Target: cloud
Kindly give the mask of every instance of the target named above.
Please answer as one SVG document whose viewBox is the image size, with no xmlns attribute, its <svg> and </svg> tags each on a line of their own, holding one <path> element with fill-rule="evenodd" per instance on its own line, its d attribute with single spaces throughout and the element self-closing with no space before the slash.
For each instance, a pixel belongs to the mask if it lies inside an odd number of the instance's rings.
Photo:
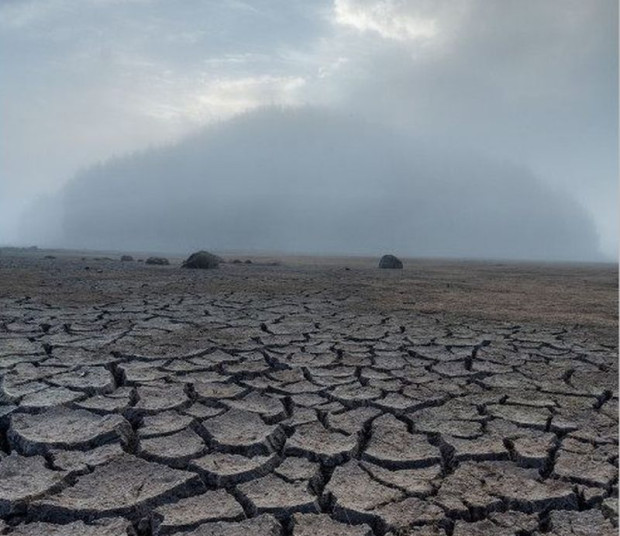
<svg viewBox="0 0 620 536">
<path fill-rule="evenodd" d="M 379 0 L 338 0 L 332 12 L 335 34 L 330 42 L 321 43 L 317 52 L 327 63 L 335 56 L 346 56 L 348 61 L 332 74 L 318 94 L 328 95 L 338 107 L 415 133 L 427 139 L 456 146 L 494 158 L 523 163 L 533 169 L 544 182 L 577 198 L 594 216 L 610 256 L 617 255 L 618 95 L 618 6 L 614 1 L 586 2 L 563 0 L 553 3 L 524 0 L 491 3 L 479 0 L 402 2 Z M 389 28 L 409 20 L 435 20 L 433 37 L 413 38 L 404 32 L 390 33 Z M 344 8 L 365 23 L 365 32 L 350 32 L 351 26 L 340 14 Z M 311 80 L 306 87 L 316 90 Z"/>
<path fill-rule="evenodd" d="M 406 40 L 429 39 L 436 36 L 438 22 L 436 18 L 416 16 L 406 12 L 404 1 L 386 0 L 361 2 L 354 0 L 335 0 L 334 5 L 335 22 L 342 25 L 351 27 L 361 31 L 369 31 L 378 33 L 382 37 L 399 40 Z"/>
<path fill-rule="evenodd" d="M 190 79 L 182 89 L 178 84 L 171 84 L 168 91 L 151 93 L 145 92 L 141 99 L 132 105 L 143 114 L 162 121 L 188 121 L 200 124 L 216 119 L 221 120 L 266 104 L 294 105 L 298 103 L 299 94 L 305 83 L 304 77 L 267 76 L 215 79 L 206 78 Z"/>
<path fill-rule="evenodd" d="M 265 36 L 289 34 L 288 41 L 303 40 L 316 31 L 312 21 L 297 13 L 293 1 L 254 7 L 242 2 L 207 3 L 197 0 L 188 2 L 182 11 L 161 0 L 114 2 L 92 0 L 78 3 L 65 0 L 31 1 L 0 3 L 0 55 L 4 75 L 0 98 L 3 127 L 0 131 L 0 241 L 15 240 L 16 207 L 25 205 L 31 198 L 55 191 L 80 169 L 113 155 L 170 142 L 205 124 L 269 103 L 296 104 L 304 83 L 304 74 L 290 70 L 290 63 Z M 290 25 L 294 18 L 305 21 Z"/>
<path fill-rule="evenodd" d="M 186 1 L 182 10 L 163 0 L 25 0 L 0 2 L 0 56 L 4 75 L 0 93 L 2 113 L 0 187 L 0 241 L 15 238 L 8 230 L 16 207 L 36 195 L 58 189 L 80 169 L 115 155 L 172 142 L 201 127 L 265 105 L 317 105 L 394 128 L 438 146 L 450 146 L 494 160 L 516 162 L 532 170 L 546 186 L 563 192 L 583 205 L 594 217 L 606 251 L 613 256 L 617 248 L 617 176 L 618 8 L 615 0 L 542 2 L 535 0 L 408 0 L 323 0 Z"/>
</svg>

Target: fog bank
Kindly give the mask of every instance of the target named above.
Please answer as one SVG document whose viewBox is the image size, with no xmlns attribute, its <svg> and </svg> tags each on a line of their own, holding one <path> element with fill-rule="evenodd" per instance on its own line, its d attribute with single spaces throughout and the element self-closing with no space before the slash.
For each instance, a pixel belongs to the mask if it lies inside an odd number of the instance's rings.
<svg viewBox="0 0 620 536">
<path fill-rule="evenodd" d="M 493 161 L 460 151 L 457 147 L 432 147 L 420 140 L 392 130 L 316 108 L 289 110 L 264 108 L 209 127 L 174 145 L 152 149 L 111 160 L 80 172 L 57 195 L 40 202 L 24 217 L 24 240 L 42 240 L 69 247 L 180 252 L 203 248 L 219 251 L 240 250 L 376 255 L 388 251 L 404 256 L 564 260 L 599 260 L 598 239 L 591 219 L 578 204 L 564 193 L 553 191 L 526 169 L 507 162 Z"/>
</svg>

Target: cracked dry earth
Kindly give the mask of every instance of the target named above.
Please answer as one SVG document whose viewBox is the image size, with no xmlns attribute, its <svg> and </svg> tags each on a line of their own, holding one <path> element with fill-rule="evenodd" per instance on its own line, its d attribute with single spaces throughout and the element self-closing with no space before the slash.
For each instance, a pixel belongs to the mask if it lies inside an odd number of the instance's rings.
<svg viewBox="0 0 620 536">
<path fill-rule="evenodd" d="M 376 279 L 393 286 L 404 276 L 360 270 L 336 277 L 334 270 L 225 266 L 214 272 L 181 272 L 178 267 L 152 268 L 111 263 L 85 278 L 83 262 L 58 260 L 53 263 L 2 260 L 5 280 L 0 306 L 0 534 L 74 536 L 166 535 L 219 536 L 364 536 L 401 535 L 424 536 L 615 535 L 617 528 L 617 347 L 581 329 L 389 309 L 365 307 L 363 287 Z M 272 283 L 282 280 L 280 293 Z"/>
</svg>

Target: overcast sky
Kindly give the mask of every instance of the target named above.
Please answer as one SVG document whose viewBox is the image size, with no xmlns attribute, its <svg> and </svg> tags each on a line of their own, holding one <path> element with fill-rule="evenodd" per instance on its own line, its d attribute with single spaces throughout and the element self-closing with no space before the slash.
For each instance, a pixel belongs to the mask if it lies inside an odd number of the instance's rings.
<svg viewBox="0 0 620 536">
<path fill-rule="evenodd" d="M 0 4 L 0 59 L 2 67 L 0 131 L 0 243 L 15 243 L 19 238 L 21 212 L 35 197 L 58 191 L 79 171 L 110 157 L 175 141 L 205 125 L 220 121 L 257 107 L 273 105 L 321 107 L 413 134 L 431 144 L 450 145 L 498 161 L 525 167 L 551 189 L 571 197 L 593 220 L 604 254 L 617 256 L 618 224 L 618 8 L 616 0 L 257 0 L 188 0 L 180 3 L 163 0 L 3 0 Z"/>
</svg>

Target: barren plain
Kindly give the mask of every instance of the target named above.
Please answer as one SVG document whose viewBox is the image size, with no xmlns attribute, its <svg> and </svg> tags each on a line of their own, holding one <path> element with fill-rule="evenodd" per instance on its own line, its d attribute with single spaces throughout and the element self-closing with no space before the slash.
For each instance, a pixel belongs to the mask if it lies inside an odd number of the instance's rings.
<svg viewBox="0 0 620 536">
<path fill-rule="evenodd" d="M 217 536 L 483 536 L 604 536 L 616 534 L 618 483 L 618 275 L 617 266 L 404 260 L 405 270 L 377 270 L 375 258 L 250 257 L 253 263 L 227 263 L 214 270 L 182 270 L 178 258 L 168 266 L 151 266 L 88 253 L 4 250 L 0 254 L 0 534 L 74 536 L 166 535 Z"/>
</svg>

